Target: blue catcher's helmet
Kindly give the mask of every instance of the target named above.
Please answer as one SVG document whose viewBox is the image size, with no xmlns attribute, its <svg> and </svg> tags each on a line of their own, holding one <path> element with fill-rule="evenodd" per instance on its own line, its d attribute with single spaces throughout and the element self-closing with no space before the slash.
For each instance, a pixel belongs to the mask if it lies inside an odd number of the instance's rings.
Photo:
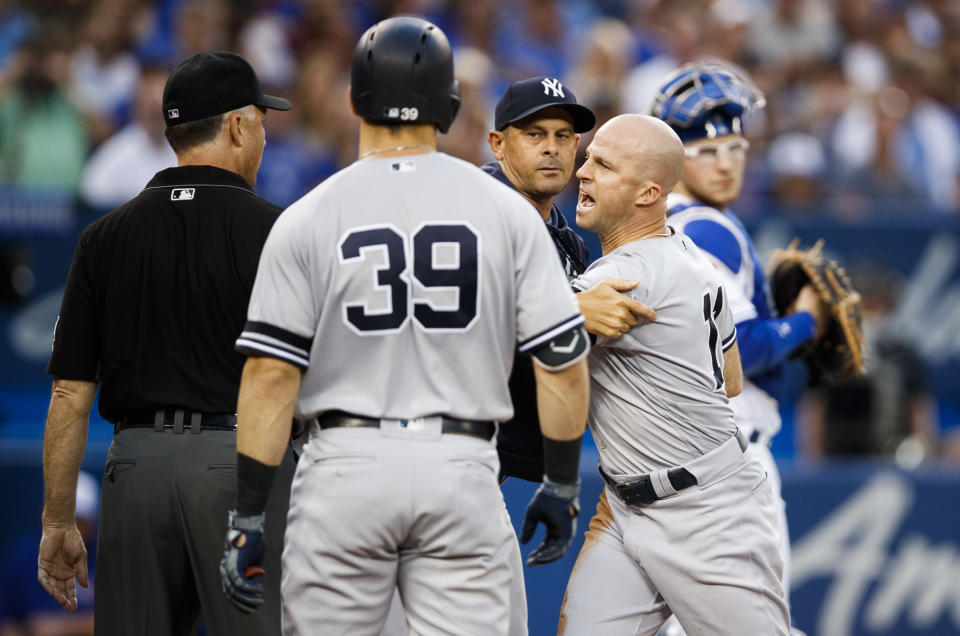
<svg viewBox="0 0 960 636">
<path fill-rule="evenodd" d="M 715 62 L 700 62 L 685 65 L 667 77 L 658 92 L 651 108 L 651 115 L 663 120 L 674 129 L 684 143 L 702 138 L 712 138 L 727 134 L 742 134 L 741 116 L 763 107 L 766 101 L 762 93 L 747 78 L 728 66 Z"/>
</svg>

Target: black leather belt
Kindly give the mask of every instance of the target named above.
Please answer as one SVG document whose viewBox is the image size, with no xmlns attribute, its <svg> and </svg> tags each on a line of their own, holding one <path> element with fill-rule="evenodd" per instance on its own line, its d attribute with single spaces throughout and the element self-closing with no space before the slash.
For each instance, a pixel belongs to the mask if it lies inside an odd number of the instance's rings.
<svg viewBox="0 0 960 636">
<path fill-rule="evenodd" d="M 650 475 L 645 475 L 635 481 L 628 483 L 618 483 L 603 470 L 602 466 L 598 466 L 598 470 L 605 481 L 624 503 L 631 505 L 647 505 L 661 498 L 654 489 Z M 679 491 L 697 484 L 697 478 L 685 468 L 679 467 L 668 470 L 667 476 L 674 489 Z"/>
<path fill-rule="evenodd" d="M 651 477 L 647 475 L 628 483 L 621 483 L 616 481 L 603 470 L 602 466 L 598 465 L 598 469 L 604 480 L 623 502 L 629 505 L 646 505 L 661 499 L 653 487 Z M 678 467 L 669 470 L 666 475 L 674 489 L 678 491 L 697 485 L 697 478 L 685 468 Z M 739 431 L 735 435 L 741 451 L 745 451 L 747 444 L 746 440 Z"/>
<path fill-rule="evenodd" d="M 237 415 L 230 413 L 209 413 L 175 409 L 161 409 L 153 411 L 138 411 L 129 413 L 114 425 L 115 433 L 128 428 L 152 428 L 156 431 L 173 430 L 177 433 L 183 433 L 186 428 L 190 429 L 191 433 L 198 434 L 203 430 L 216 430 L 237 431 Z"/>
<path fill-rule="evenodd" d="M 486 440 L 492 439 L 496 432 L 496 423 L 487 421 L 461 420 L 442 417 L 442 433 L 451 433 L 476 437 Z M 339 411 L 328 411 L 316 419 L 320 429 L 351 427 L 364 428 L 380 428 L 380 419 L 357 416 Z"/>
</svg>

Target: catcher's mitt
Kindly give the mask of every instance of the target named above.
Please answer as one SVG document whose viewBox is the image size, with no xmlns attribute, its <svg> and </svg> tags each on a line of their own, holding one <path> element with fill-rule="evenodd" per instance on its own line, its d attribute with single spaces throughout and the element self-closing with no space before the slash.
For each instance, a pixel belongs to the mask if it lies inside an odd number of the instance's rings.
<svg viewBox="0 0 960 636">
<path fill-rule="evenodd" d="M 771 267 L 770 282 L 776 308 L 779 315 L 784 316 L 804 286 L 810 283 L 822 302 L 830 308 L 831 323 L 824 336 L 819 339 L 807 343 L 795 353 L 805 359 L 814 374 L 824 378 L 840 378 L 851 377 L 862 372 L 864 364 L 863 352 L 864 342 L 861 330 L 861 297 L 853 288 L 849 278 L 836 261 L 825 259 L 822 254 L 823 240 L 819 240 L 810 250 L 798 249 L 799 239 L 795 239 L 786 249 L 773 251 L 771 255 Z"/>
</svg>

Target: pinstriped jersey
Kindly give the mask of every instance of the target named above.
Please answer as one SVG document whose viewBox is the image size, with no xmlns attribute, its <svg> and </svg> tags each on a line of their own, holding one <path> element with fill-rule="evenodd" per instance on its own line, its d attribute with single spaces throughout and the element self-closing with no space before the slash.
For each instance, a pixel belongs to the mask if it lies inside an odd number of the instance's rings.
<svg viewBox="0 0 960 636">
<path fill-rule="evenodd" d="M 244 330 L 236 345 L 243 352 L 280 358 L 304 370 L 296 412 L 307 418 L 334 409 L 369 417 L 404 419 L 434 415 L 477 420 L 507 420 L 513 415 L 507 384 L 515 348 L 526 352 L 582 324 L 583 320 L 562 268 L 543 265 L 556 262 L 555 248 L 542 221 L 519 194 L 467 163 L 441 153 L 361 160 L 338 173 L 286 210 L 270 233 L 261 258 Z"/>
<path fill-rule="evenodd" d="M 639 324 L 616 340 L 599 337 L 590 355 L 591 397 L 589 424 L 598 447 L 602 465 L 611 474 L 636 474 L 676 466 L 704 454 L 732 436 L 736 430 L 723 382 L 723 353 L 736 342 L 736 332 L 725 290 L 712 264 L 687 236 L 677 233 L 669 237 L 645 239 L 628 243 L 598 259 L 573 285 L 585 291 L 605 278 L 639 280 L 637 287 L 624 293 L 652 307 L 658 314 L 656 322 Z"/>
</svg>

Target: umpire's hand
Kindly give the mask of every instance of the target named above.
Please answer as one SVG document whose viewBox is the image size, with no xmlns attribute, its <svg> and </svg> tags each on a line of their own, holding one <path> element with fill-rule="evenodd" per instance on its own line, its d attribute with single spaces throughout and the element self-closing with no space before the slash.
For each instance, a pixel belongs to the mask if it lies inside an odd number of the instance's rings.
<svg viewBox="0 0 960 636">
<path fill-rule="evenodd" d="M 39 547 L 38 564 L 38 579 L 44 589 L 66 610 L 76 610 L 78 606 L 76 584 L 78 580 L 81 586 L 88 588 L 87 552 L 80 532 L 74 522 L 64 527 L 55 526 L 44 523 Z"/>
<path fill-rule="evenodd" d="M 265 517 L 264 513 L 254 516 L 239 516 L 232 510 L 229 515 L 225 544 L 225 552 L 220 563 L 220 570 L 223 592 L 238 609 L 245 613 L 256 611 L 264 602 L 264 589 L 260 580 L 265 574 L 262 564 L 264 559 L 265 547 L 263 532 Z"/>
<path fill-rule="evenodd" d="M 531 567 L 553 562 L 563 556 L 572 542 L 576 531 L 579 508 L 578 494 L 580 484 L 557 484 L 544 477 L 544 482 L 536 492 L 527 507 L 519 541 L 525 544 L 532 538 L 538 524 L 542 522 L 546 528 L 545 540 L 532 552 L 527 556 L 526 564 Z"/>
</svg>

